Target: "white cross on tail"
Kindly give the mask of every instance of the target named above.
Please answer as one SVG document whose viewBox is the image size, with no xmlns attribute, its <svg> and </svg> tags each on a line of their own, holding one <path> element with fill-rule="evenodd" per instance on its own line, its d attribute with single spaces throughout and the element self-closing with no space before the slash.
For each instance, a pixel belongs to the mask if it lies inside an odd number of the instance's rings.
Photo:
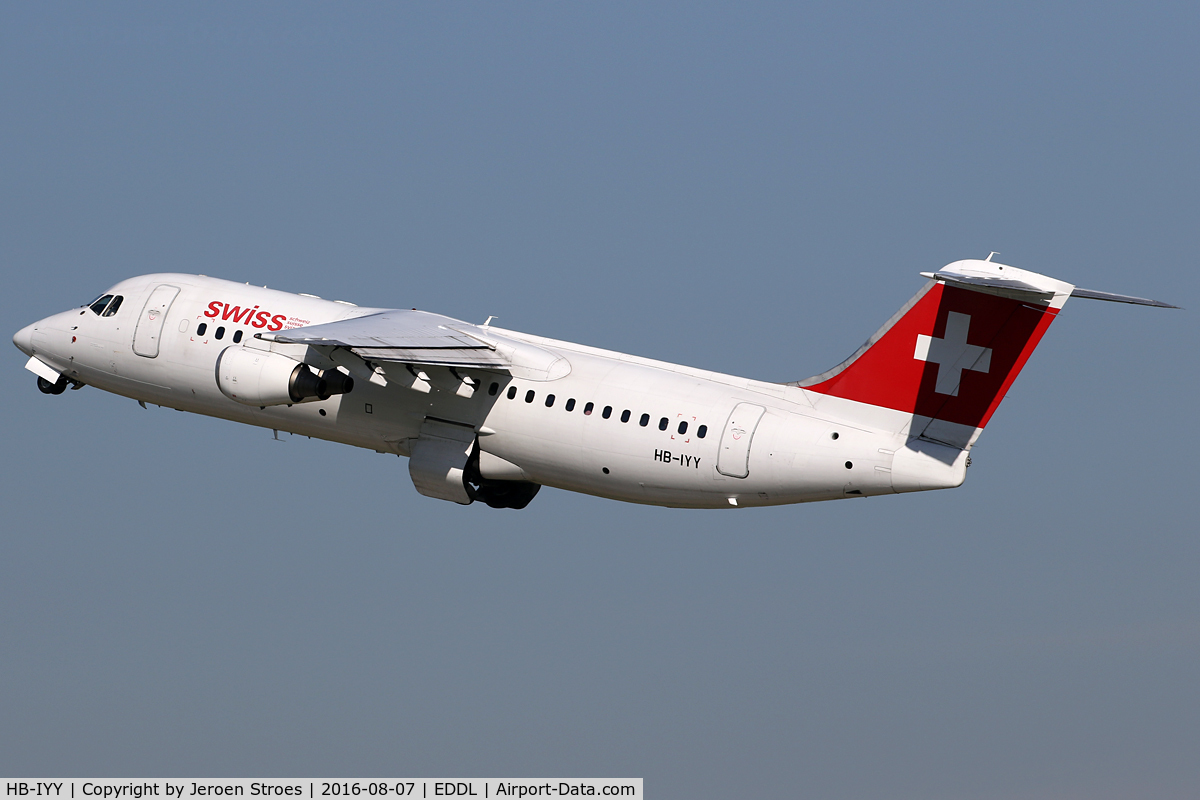
<svg viewBox="0 0 1200 800">
<path fill-rule="evenodd" d="M 939 366 L 934 390 L 938 393 L 957 397 L 963 369 L 987 373 L 990 369 L 991 349 L 967 344 L 968 331 L 971 319 L 970 315 L 949 311 L 946 325 L 945 338 L 941 339 L 921 334 L 917 336 L 914 359 L 935 363 Z"/>
</svg>

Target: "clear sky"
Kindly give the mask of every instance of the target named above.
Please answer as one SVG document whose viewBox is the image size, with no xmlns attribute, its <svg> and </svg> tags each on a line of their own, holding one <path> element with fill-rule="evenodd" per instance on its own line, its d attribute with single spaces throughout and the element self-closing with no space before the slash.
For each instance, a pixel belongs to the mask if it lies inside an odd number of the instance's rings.
<svg viewBox="0 0 1200 800">
<path fill-rule="evenodd" d="M 840 362 L 922 285 L 918 272 L 1000 250 L 999 260 L 1095 289 L 1154 297 L 1188 307 L 1177 312 L 1072 300 L 980 439 L 966 485 L 955 491 L 724 513 L 643 508 L 547 489 L 522 513 L 452 505 L 416 495 L 402 459 L 169 411 L 87 389 L 43 397 L 15 347 L 7 350 L 0 439 L 0 773 L 34 776 L 641 776 L 651 797 L 796 796 L 830 798 L 1167 798 L 1200 796 L 1200 545 L 1196 525 L 1200 176 L 1200 7 L 1194 3 L 816 4 L 0 4 L 0 326 L 7 335 L 42 316 L 84 303 L 121 278 L 153 271 L 195 272 L 366 304 L 425 310 L 766 380 L 799 380 Z"/>
</svg>

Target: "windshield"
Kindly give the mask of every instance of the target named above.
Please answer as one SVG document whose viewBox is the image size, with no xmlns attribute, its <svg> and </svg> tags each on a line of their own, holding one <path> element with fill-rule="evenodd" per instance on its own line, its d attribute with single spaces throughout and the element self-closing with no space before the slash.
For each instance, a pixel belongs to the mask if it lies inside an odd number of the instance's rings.
<svg viewBox="0 0 1200 800">
<path fill-rule="evenodd" d="M 123 297 L 119 295 L 104 294 L 87 305 L 95 314 L 106 317 L 114 316 L 117 312 L 121 305 Z"/>
</svg>

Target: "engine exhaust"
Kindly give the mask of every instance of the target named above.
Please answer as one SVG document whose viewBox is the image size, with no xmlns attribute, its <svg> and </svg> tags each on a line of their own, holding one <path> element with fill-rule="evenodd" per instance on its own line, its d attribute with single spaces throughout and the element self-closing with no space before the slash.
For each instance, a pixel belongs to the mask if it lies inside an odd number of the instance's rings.
<svg viewBox="0 0 1200 800">
<path fill-rule="evenodd" d="M 293 402 L 298 403 L 308 398 L 314 397 L 324 399 L 329 397 L 327 382 L 309 369 L 308 365 L 300 364 L 291 374 L 288 385 L 288 393 Z"/>
<path fill-rule="evenodd" d="M 325 383 L 326 387 L 325 392 L 318 397 L 322 400 L 327 399 L 333 395 L 350 393 L 353 389 L 354 385 L 354 381 L 353 377 L 336 369 L 323 370 L 319 373 L 320 377 Z"/>
</svg>

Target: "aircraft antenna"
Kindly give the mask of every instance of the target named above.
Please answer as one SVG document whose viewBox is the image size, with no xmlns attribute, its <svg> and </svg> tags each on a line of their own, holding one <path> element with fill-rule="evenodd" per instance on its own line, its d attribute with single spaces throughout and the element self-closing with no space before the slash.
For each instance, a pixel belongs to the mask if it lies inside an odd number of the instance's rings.
<svg viewBox="0 0 1200 800">
<path fill-rule="evenodd" d="M 999 255 L 1000 253 L 996 251 L 991 251 L 985 261 L 990 262 L 991 262 L 992 257 L 995 255 Z"/>
</svg>

